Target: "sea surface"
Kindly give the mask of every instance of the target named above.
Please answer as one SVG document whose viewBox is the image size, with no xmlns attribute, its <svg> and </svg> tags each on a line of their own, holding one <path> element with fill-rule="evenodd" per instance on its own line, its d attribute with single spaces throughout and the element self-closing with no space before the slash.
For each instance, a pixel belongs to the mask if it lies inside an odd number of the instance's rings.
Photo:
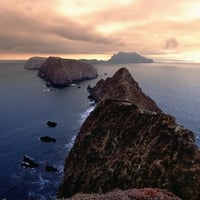
<svg viewBox="0 0 200 200">
<path fill-rule="evenodd" d="M 67 88 L 57 89 L 50 89 L 45 86 L 45 82 L 37 76 L 37 71 L 33 70 L 25 70 L 24 65 L 25 61 L 0 61 L 0 164 L 0 199 L 15 200 L 48 200 L 55 199 L 58 186 L 62 180 L 63 172 L 64 160 L 72 146 L 81 125 L 94 106 L 87 98 L 88 94 L 87 89 L 88 85 L 94 86 L 98 79 L 105 78 L 113 75 L 118 68 L 125 67 L 129 69 L 134 78 L 139 84 L 144 92 L 154 99 L 159 106 L 163 111 L 176 117 L 177 122 L 194 132 L 197 146 L 200 146 L 200 64 L 178 63 L 127 64 L 112 65 L 106 64 L 101 64 L 95 65 L 99 73 L 99 78 L 94 80 L 85 81 Z M 20 164 L 25 154 L 34 159 L 39 164 L 39 168 L 33 169 L 22 168 Z M 40 136 L 49 136 L 57 139 L 56 143 L 42 143 L 39 139 Z M 45 166 L 48 164 L 57 168 L 59 172 L 53 173 L 45 172 Z M 45 124 L 49 120 L 57 122 L 58 126 L 54 128 L 50 128 Z"/>
</svg>

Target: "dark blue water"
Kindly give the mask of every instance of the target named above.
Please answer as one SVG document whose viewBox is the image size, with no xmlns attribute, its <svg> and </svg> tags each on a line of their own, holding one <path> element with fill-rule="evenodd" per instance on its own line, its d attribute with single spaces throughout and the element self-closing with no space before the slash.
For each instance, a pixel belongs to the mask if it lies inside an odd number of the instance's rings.
<svg viewBox="0 0 200 200">
<path fill-rule="evenodd" d="M 87 98 L 88 94 L 86 89 L 88 84 L 94 85 L 97 80 L 85 81 L 73 87 L 51 91 L 45 87 L 45 83 L 36 75 L 38 71 L 31 71 L 23 69 L 24 61 L 9 61 L 5 62 L 1 61 L 0 64 L 0 161 L 0 199 L 4 198 L 13 200 L 34 199 L 55 199 L 57 189 L 62 179 L 64 160 L 69 150 L 70 149 L 82 123 L 88 113 L 92 108 L 90 103 Z M 177 121 L 194 132 L 197 144 L 200 146 L 200 81 L 199 77 L 200 71 L 200 65 L 194 64 L 145 64 L 113 65 L 95 65 L 98 69 L 101 78 L 105 78 L 112 75 L 119 67 L 127 67 L 139 83 L 143 90 L 156 101 L 163 111 L 176 117 Z M 24 169 L 19 165 L 24 155 L 29 155 L 41 166 L 37 169 Z M 45 135 L 58 139 L 56 143 L 41 143 L 38 138 Z M 56 173 L 49 173 L 44 170 L 46 164 L 55 166 L 59 171 Z M 45 124 L 49 120 L 56 121 L 59 125 L 55 128 L 50 128 Z"/>
</svg>

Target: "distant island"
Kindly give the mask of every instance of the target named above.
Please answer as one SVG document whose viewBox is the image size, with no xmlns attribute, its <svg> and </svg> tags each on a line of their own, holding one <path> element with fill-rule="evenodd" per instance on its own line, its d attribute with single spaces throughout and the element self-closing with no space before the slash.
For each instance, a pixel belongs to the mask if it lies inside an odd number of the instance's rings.
<svg viewBox="0 0 200 200">
<path fill-rule="evenodd" d="M 154 62 L 153 59 L 147 58 L 142 56 L 135 52 L 125 53 L 127 52 L 120 52 L 116 54 L 114 54 L 109 60 L 105 60 L 89 59 L 81 59 L 81 61 L 91 64 L 110 63 L 113 64 L 133 63 L 152 63 Z"/>
<path fill-rule="evenodd" d="M 119 52 L 119 53 L 112 55 L 110 59 L 108 60 L 89 59 L 79 59 L 78 61 L 93 65 L 95 64 L 108 63 L 114 64 L 131 63 L 152 63 L 154 62 L 153 59 L 147 58 L 142 56 L 135 52 L 125 53 L 127 52 Z M 25 64 L 24 68 L 27 69 L 33 69 L 38 70 L 47 58 L 43 57 L 35 56 L 30 58 L 29 58 Z"/>
<path fill-rule="evenodd" d="M 119 52 L 119 53 L 113 55 L 108 61 L 108 62 L 113 63 L 153 63 L 154 61 L 152 59 L 146 58 L 134 52 L 130 53 Z"/>
<path fill-rule="evenodd" d="M 48 57 L 43 63 L 40 67 L 38 72 L 38 76 L 46 80 L 48 86 L 60 87 L 67 86 L 75 82 L 80 81 L 97 78 L 98 74 L 97 71 L 92 65 L 72 59 L 65 59 L 58 57 Z"/>
<path fill-rule="evenodd" d="M 45 57 L 34 56 L 34 57 L 29 58 L 26 62 L 24 66 L 25 69 L 34 70 L 38 70 L 40 67 L 44 62 L 47 58 Z"/>
</svg>

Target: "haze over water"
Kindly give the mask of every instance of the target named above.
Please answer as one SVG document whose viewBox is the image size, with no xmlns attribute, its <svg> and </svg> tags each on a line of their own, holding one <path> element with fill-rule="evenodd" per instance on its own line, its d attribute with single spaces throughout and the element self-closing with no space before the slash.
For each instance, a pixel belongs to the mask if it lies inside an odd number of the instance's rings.
<svg viewBox="0 0 200 200">
<path fill-rule="evenodd" d="M 30 200 L 38 198 L 45 199 L 54 199 L 57 189 L 62 178 L 64 160 L 68 152 L 72 145 L 81 125 L 88 113 L 92 110 L 92 106 L 87 98 L 88 94 L 86 89 L 89 83 L 92 87 L 98 80 L 92 80 L 83 82 L 75 86 L 51 91 L 46 87 L 44 82 L 40 78 L 36 76 L 37 71 L 24 70 L 24 61 L 0 61 L 0 68 L 0 137 L 0 199 L 4 198 L 11 199 Z M 165 112 L 175 116 L 178 123 L 193 131 L 195 135 L 196 142 L 200 147 L 200 100 L 200 81 L 199 77 L 200 71 L 200 64 L 158 63 L 151 64 L 128 64 L 112 65 L 102 64 L 96 66 L 100 75 L 98 79 L 111 76 L 121 67 L 127 67 L 144 92 L 154 99 L 161 109 Z M 20 163 L 26 154 L 32 157 L 40 165 L 39 169 L 25 169 L 21 168 Z M 57 139 L 56 143 L 45 144 L 40 142 L 38 137 L 48 135 Z M 59 172 L 54 174 L 48 173 L 44 170 L 46 164 L 53 165 L 58 168 Z M 48 120 L 56 121 L 58 125 L 55 129 L 51 129 L 45 125 Z M 79 90 L 78 86 L 82 87 Z"/>
</svg>

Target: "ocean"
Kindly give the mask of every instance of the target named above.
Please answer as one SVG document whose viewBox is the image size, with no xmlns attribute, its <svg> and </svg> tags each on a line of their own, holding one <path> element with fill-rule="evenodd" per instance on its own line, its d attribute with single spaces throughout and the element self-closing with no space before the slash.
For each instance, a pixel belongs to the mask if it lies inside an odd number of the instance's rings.
<svg viewBox="0 0 200 200">
<path fill-rule="evenodd" d="M 196 144 L 200 147 L 200 80 L 200 64 L 180 63 L 162 63 L 140 64 L 98 64 L 94 66 L 98 69 L 99 76 L 98 79 L 85 81 L 66 88 L 52 90 L 46 87 L 44 81 L 37 76 L 37 71 L 24 69 L 25 61 L 0 61 L 0 161 L 0 199 L 15 200 L 47 200 L 55 199 L 58 186 L 62 180 L 64 163 L 65 158 L 70 150 L 82 124 L 87 116 L 92 110 L 94 106 L 87 97 L 88 96 L 87 87 L 89 85 L 94 86 L 97 81 L 102 78 L 106 78 L 113 75 L 119 68 L 124 67 L 128 68 L 134 78 L 139 84 L 143 91 L 153 99 L 164 112 L 173 115 L 178 123 L 193 131 L 196 140 Z M 33 169 L 22 168 L 20 164 L 25 154 L 32 158 L 39 164 L 39 168 Z M 48 136 L 56 138 L 56 143 L 42 143 L 38 138 L 42 136 Z M 55 173 L 45 172 L 45 165 L 51 165 L 57 168 L 58 172 Z M 45 124 L 48 120 L 57 122 L 58 126 L 54 128 L 50 128 Z"/>
</svg>

